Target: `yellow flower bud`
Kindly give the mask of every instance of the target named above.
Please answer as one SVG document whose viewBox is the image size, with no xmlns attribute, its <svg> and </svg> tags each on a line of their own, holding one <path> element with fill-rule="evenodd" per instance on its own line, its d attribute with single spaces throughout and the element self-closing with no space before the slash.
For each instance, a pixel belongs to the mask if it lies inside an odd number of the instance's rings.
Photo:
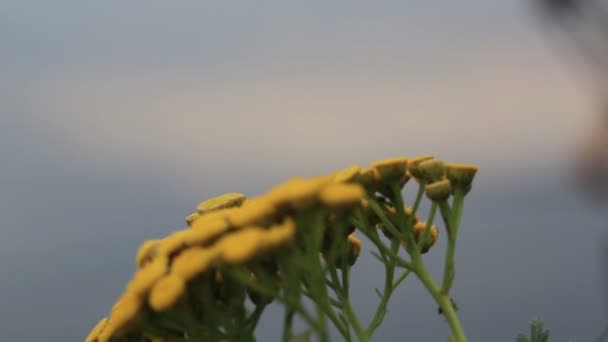
<svg viewBox="0 0 608 342">
<path fill-rule="evenodd" d="M 433 201 L 443 201 L 447 199 L 450 195 L 452 191 L 451 182 L 447 179 L 442 180 L 438 181 L 425 185 L 425 189 L 427 197 Z"/>
<path fill-rule="evenodd" d="M 396 157 L 398 158 L 384 159 L 386 160 L 375 161 L 371 163 L 372 168 L 376 169 L 380 179 L 382 183 L 383 182 L 399 181 L 405 175 L 407 168 L 408 159 L 405 157 Z"/>
<path fill-rule="evenodd" d="M 211 242 L 218 237 L 228 231 L 230 227 L 227 221 L 216 217 L 208 219 L 204 217 L 195 222 L 191 228 L 185 236 L 185 241 L 188 246 L 197 245 L 205 245 Z"/>
<path fill-rule="evenodd" d="M 157 280 L 167 273 L 168 269 L 168 258 L 163 255 L 159 255 L 141 269 L 136 272 L 131 280 L 127 285 L 127 291 L 139 295 L 145 295 Z"/>
<path fill-rule="evenodd" d="M 345 209 L 353 207 L 361 203 L 361 201 L 365 196 L 365 191 L 359 184 L 332 184 L 323 189 L 320 194 L 320 199 L 323 204 L 332 209 Z"/>
<path fill-rule="evenodd" d="M 361 252 L 362 248 L 362 240 L 358 239 L 354 232 L 348 236 L 349 255 L 348 253 L 349 260 L 348 261 L 351 266 L 354 265 L 357 259 Z"/>
<path fill-rule="evenodd" d="M 364 186 L 369 187 L 367 188 L 377 186 L 379 181 L 380 181 L 380 175 L 377 169 L 368 167 L 362 169 L 357 177 L 356 181 Z"/>
<path fill-rule="evenodd" d="M 446 169 L 447 177 L 451 182 L 454 186 L 458 186 L 466 188 L 470 187 L 476 174 L 478 169 L 476 165 L 471 165 L 455 163 L 446 163 Z"/>
<path fill-rule="evenodd" d="M 183 252 L 176 256 L 171 265 L 171 269 L 170 273 L 178 276 L 187 281 L 188 281 L 209 270 L 213 264 L 217 259 L 219 255 L 219 249 L 214 246 L 209 248 L 195 247 L 191 247 L 183 251 Z"/>
<path fill-rule="evenodd" d="M 362 168 L 358 165 L 353 165 L 343 170 L 339 171 L 333 175 L 333 182 L 338 183 L 347 183 L 352 182 L 356 179 L 359 174 Z"/>
<path fill-rule="evenodd" d="M 137 295 L 133 293 L 129 292 L 125 292 L 119 299 L 113 307 L 111 311 L 110 321 L 116 330 L 121 329 L 125 327 L 134 321 L 137 315 L 142 304 L 141 298 Z"/>
<path fill-rule="evenodd" d="M 288 217 L 283 223 L 270 227 L 270 229 L 266 230 L 263 238 L 264 240 L 264 244 L 270 248 L 275 248 L 279 247 L 283 245 L 294 238 L 296 233 L 296 226 L 295 222 L 292 218 Z"/>
<path fill-rule="evenodd" d="M 242 264 L 249 261 L 264 247 L 263 245 L 264 233 L 262 229 L 256 228 L 248 228 L 236 232 L 222 238 L 217 245 L 217 247 L 220 251 L 222 260 L 229 264 Z"/>
<path fill-rule="evenodd" d="M 246 200 L 246 195 L 239 193 L 231 192 L 209 199 L 200 203 L 197 207 L 197 212 L 202 215 L 206 213 L 222 209 L 238 207 Z"/>
<path fill-rule="evenodd" d="M 162 312 L 172 308 L 185 293 L 185 284 L 183 279 L 174 275 L 167 275 L 158 281 L 151 290 L 149 298 L 149 303 L 153 310 L 158 312 Z"/>
<path fill-rule="evenodd" d="M 235 227 L 239 227 L 262 224 L 272 220 L 276 214 L 276 210 L 269 198 L 261 196 L 245 201 L 242 206 L 230 213 L 227 218 L 229 223 Z"/>
<path fill-rule="evenodd" d="M 169 235 L 161 240 L 158 245 L 157 251 L 159 255 L 163 255 L 169 257 L 178 252 L 182 249 L 186 247 L 186 238 L 190 229 L 184 229 L 173 232 Z"/>
<path fill-rule="evenodd" d="M 140 246 L 137 252 L 135 261 L 138 268 L 141 268 L 147 263 L 155 256 L 157 248 L 159 244 L 160 240 L 155 239 L 153 240 L 148 240 L 143 242 Z"/>
<path fill-rule="evenodd" d="M 426 253 L 436 242 L 439 236 L 439 232 L 438 228 L 434 225 L 432 225 L 429 230 L 426 242 L 421 251 L 422 253 Z M 422 237 L 424 231 L 425 231 L 427 224 L 426 222 L 420 221 L 413 226 L 413 231 L 416 242 L 419 242 Z"/>
<path fill-rule="evenodd" d="M 417 179 L 421 179 L 422 175 L 419 170 L 419 165 L 423 162 L 434 159 L 434 157 L 430 155 L 422 155 L 424 156 L 419 156 L 409 160 L 407 167 L 407 169 L 410 175 Z"/>
<path fill-rule="evenodd" d="M 443 162 L 434 158 L 433 160 L 429 160 L 422 162 L 418 165 L 418 171 L 422 177 L 418 178 L 428 183 L 437 181 L 442 180 L 445 176 L 445 167 Z"/>
<path fill-rule="evenodd" d="M 90 332 L 88 336 L 86 337 L 85 342 L 95 342 L 97 341 L 100 334 L 104 329 L 108 323 L 109 319 L 105 317 L 100 320 Z"/>
</svg>

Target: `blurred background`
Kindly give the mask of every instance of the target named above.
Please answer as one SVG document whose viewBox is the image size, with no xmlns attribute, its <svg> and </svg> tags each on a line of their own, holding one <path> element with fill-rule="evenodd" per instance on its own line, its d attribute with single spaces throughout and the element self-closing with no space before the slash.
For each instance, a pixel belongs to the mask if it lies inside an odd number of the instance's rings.
<svg viewBox="0 0 608 342">
<path fill-rule="evenodd" d="M 0 330 L 5 341 L 80 341 L 108 311 L 134 270 L 134 253 L 141 240 L 162 236 L 185 225 L 184 218 L 201 200 L 232 190 L 254 196 L 294 175 L 311 176 L 359 163 L 395 156 L 432 154 L 445 160 L 477 164 L 481 171 L 466 203 L 457 254 L 457 274 L 454 291 L 465 330 L 471 341 L 513 341 L 533 317 L 542 317 L 555 341 L 593 341 L 606 326 L 608 317 L 605 271 L 608 263 L 605 200 L 584 195 L 577 186 L 583 174 L 574 172 L 590 127 L 596 127 L 601 104 L 587 68 L 570 68 L 570 55 L 556 48 L 554 30 L 545 25 L 529 1 L 353 1 L 259 2 L 155 1 L 101 2 L 0 0 Z M 422 287 L 412 278 L 395 294 L 385 321 L 373 340 L 444 341 L 449 328 Z M 364 321 L 370 320 L 377 301 L 373 288 L 382 286 L 383 271 L 366 249 L 353 271 L 353 296 Z M 264 317 L 259 332 L 260 341 L 278 340 L 282 311 L 275 307 Z M 433 272 L 440 276 L 444 251 L 442 244 L 426 256 Z"/>
</svg>

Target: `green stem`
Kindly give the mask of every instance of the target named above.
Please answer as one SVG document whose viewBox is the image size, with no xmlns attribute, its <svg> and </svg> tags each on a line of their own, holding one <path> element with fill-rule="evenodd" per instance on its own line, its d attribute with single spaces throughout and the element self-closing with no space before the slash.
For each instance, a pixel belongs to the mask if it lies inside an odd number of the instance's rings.
<svg viewBox="0 0 608 342">
<path fill-rule="evenodd" d="M 385 273 L 384 288 L 381 300 L 371 321 L 366 331 L 368 336 L 372 336 L 373 333 L 381 323 L 385 315 L 387 308 L 386 308 L 393 291 L 393 283 L 395 267 L 395 261 L 390 261 L 387 263 L 385 263 Z M 399 241 L 393 240 L 391 243 L 391 252 L 396 253 L 399 247 Z"/>
<path fill-rule="evenodd" d="M 292 324 L 293 322 L 294 311 L 287 307 L 285 309 L 284 324 L 283 328 L 282 341 L 284 342 L 288 342 L 290 341 L 293 334 Z"/>
<path fill-rule="evenodd" d="M 456 239 L 460 222 L 464 199 L 464 192 L 456 187 L 455 191 L 453 207 L 450 211 L 452 215 L 448 215 L 449 219 L 446 224 L 448 238 L 446 254 L 444 267 L 443 280 L 441 288 L 442 293 L 449 296 L 450 291 L 455 277 L 455 251 Z M 442 205 L 442 212 L 447 212 L 447 204 Z"/>
<path fill-rule="evenodd" d="M 369 342 L 370 335 L 366 333 L 363 328 L 361 323 L 353 309 L 350 300 L 349 291 L 349 287 L 350 265 L 345 261 L 342 266 L 342 286 L 344 291 L 343 294 L 343 304 L 345 313 L 353 327 L 354 330 L 360 342 Z"/>
<path fill-rule="evenodd" d="M 443 293 L 432 278 L 425 266 L 421 258 L 415 256 L 414 260 L 415 268 L 415 273 L 440 307 L 451 329 L 454 341 L 459 342 L 465 342 L 467 341 L 459 319 L 453 306 L 449 294 Z"/>
</svg>

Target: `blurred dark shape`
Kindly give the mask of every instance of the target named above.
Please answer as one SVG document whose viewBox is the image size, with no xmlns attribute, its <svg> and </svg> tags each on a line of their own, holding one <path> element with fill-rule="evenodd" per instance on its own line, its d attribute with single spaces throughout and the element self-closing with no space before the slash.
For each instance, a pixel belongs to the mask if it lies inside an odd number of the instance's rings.
<svg viewBox="0 0 608 342">
<path fill-rule="evenodd" d="M 589 129 L 585 140 L 581 146 L 574 162 L 575 168 L 575 178 L 577 182 L 592 201 L 608 199 L 608 106 L 607 106 L 600 115 L 598 124 L 591 129 Z"/>
<path fill-rule="evenodd" d="M 537 6 L 548 18 L 562 20 L 560 19 L 568 18 L 580 14 L 580 9 L 584 4 L 585 0 L 535 0 Z"/>
<path fill-rule="evenodd" d="M 544 19 L 550 21 L 552 29 L 559 29 L 561 33 L 566 35 L 569 49 L 579 55 L 579 59 L 585 67 L 592 81 L 592 90 L 598 94 L 598 103 L 604 104 L 598 112 L 596 122 L 586 135 L 585 140 L 578 149 L 574 162 L 576 182 L 592 201 L 608 200 L 608 0 L 534 0 L 535 8 L 540 11 Z"/>
</svg>

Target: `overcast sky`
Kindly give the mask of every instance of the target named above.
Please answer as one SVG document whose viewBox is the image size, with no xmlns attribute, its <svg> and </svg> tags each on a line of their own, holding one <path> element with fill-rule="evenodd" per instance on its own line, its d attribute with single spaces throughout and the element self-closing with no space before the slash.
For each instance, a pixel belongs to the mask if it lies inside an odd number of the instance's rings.
<svg viewBox="0 0 608 342">
<path fill-rule="evenodd" d="M 79 341 L 101 316 L 105 315 L 134 269 L 132 259 L 138 243 L 182 227 L 184 218 L 199 201 L 223 192 L 240 191 L 252 196 L 293 175 L 307 176 L 391 156 L 433 154 L 445 159 L 478 164 L 481 171 L 464 216 L 456 291 L 467 333 L 472 341 L 510 341 L 536 314 L 544 318 L 558 341 L 588 341 L 600 332 L 608 307 L 604 298 L 600 243 L 607 235 L 600 209 L 583 205 L 568 183 L 566 166 L 575 142 L 582 137 L 596 105 L 585 89 L 584 77 L 569 69 L 536 23 L 527 1 L 362 1 L 250 2 L 162 1 L 130 2 L 0 1 L 0 214 L 2 218 L 0 248 L 0 331 L 10 341 Z M 445 340 L 446 326 L 434 313 L 436 308 L 418 285 L 411 281 L 397 296 L 376 340 L 394 340 L 410 334 L 413 341 Z M 375 298 L 372 287 L 381 285 L 378 267 L 368 253 L 356 267 L 355 296 L 365 318 Z M 281 311 L 272 311 L 262 323 L 266 328 L 260 336 L 274 341 L 280 333 L 269 329 Z M 437 272 L 443 256 L 439 248 L 428 256 Z"/>
</svg>

